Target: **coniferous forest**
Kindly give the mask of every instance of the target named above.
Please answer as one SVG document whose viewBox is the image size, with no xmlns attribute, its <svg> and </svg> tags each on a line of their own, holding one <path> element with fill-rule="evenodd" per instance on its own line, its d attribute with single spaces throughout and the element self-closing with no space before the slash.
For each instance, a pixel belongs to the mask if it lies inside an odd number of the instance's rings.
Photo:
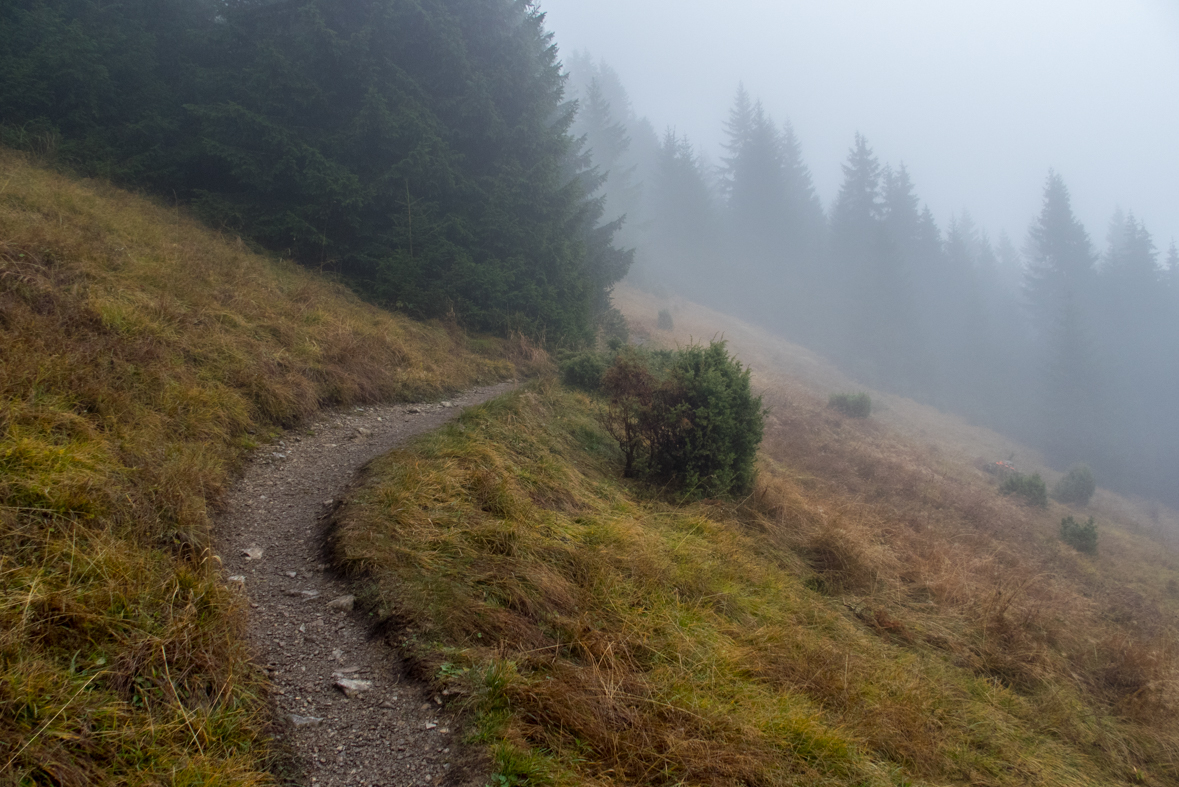
<svg viewBox="0 0 1179 787">
<path fill-rule="evenodd" d="M 621 239 L 639 250 L 632 277 L 640 286 L 671 289 L 707 305 L 739 315 L 826 355 L 867 385 L 914 398 L 1032 443 L 1062 470 L 1077 462 L 1091 465 L 1103 485 L 1179 504 L 1173 469 L 1179 466 L 1179 421 L 1173 406 L 1179 385 L 1179 254 L 1172 240 L 1165 252 L 1133 213 L 1118 210 L 1097 239 L 1076 218 L 1062 173 L 1047 172 L 1039 215 L 1030 217 L 1026 237 L 992 236 L 963 210 L 941 227 L 902 163 L 881 163 L 863 135 L 851 138 L 839 192 L 826 208 L 818 197 L 792 125 L 772 118 L 757 99 L 739 87 L 724 123 L 725 155 L 713 163 L 673 128 L 659 135 L 631 104 L 621 80 L 609 65 L 584 55 L 570 59 L 572 94 L 583 106 L 573 130 L 586 138 L 605 174 L 606 218 L 628 215 Z"/>
<path fill-rule="evenodd" d="M 632 256 L 612 244 L 616 225 L 601 226 L 602 203 L 589 194 L 598 186 L 588 160 L 568 132 L 576 107 L 565 101 L 562 68 L 540 11 L 522 0 L 432 0 L 410 3 L 387 0 L 129 0 L 24 0 L 0 4 L 0 142 L 46 154 L 71 169 L 113 179 L 192 206 L 207 222 L 314 267 L 339 273 L 372 298 L 417 316 L 453 316 L 472 328 L 502 332 L 515 330 L 562 341 L 584 341 L 607 304 L 607 288 L 625 274 Z"/>
</svg>

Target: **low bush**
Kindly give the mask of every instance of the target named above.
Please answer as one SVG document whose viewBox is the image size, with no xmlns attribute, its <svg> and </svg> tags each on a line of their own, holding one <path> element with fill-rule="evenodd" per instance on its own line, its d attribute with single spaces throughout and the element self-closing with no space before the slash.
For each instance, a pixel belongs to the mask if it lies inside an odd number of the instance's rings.
<svg viewBox="0 0 1179 787">
<path fill-rule="evenodd" d="M 608 365 L 600 354 L 592 351 L 585 351 L 568 356 L 560 362 L 559 367 L 562 382 L 569 387 L 590 392 L 595 392 L 601 389 L 603 376 Z"/>
<path fill-rule="evenodd" d="M 747 493 L 752 488 L 755 456 L 764 432 L 762 400 L 751 393 L 749 371 L 728 354 L 724 341 L 707 346 L 693 345 L 675 352 L 644 353 L 633 349 L 620 353 L 601 381 L 611 403 L 603 416 L 603 424 L 620 445 L 626 461 L 625 476 L 643 475 L 687 492 L 690 497 L 713 497 Z"/>
<path fill-rule="evenodd" d="M 627 344 L 630 338 L 629 325 L 625 317 L 618 308 L 612 307 L 602 313 L 598 320 L 598 330 L 599 340 L 607 346 L 616 344 L 621 346 Z"/>
<path fill-rule="evenodd" d="M 829 407 L 849 417 L 858 418 L 866 418 L 870 416 L 872 407 L 870 396 L 866 393 L 861 392 L 856 394 L 832 394 L 829 399 Z"/>
<path fill-rule="evenodd" d="M 1055 500 L 1067 504 L 1087 505 L 1092 497 L 1096 490 L 1095 478 L 1092 471 L 1087 465 L 1079 464 L 1073 466 L 1068 472 L 1053 488 L 1052 496 Z"/>
<path fill-rule="evenodd" d="M 1010 496 L 1014 495 L 1023 499 L 1028 504 L 1046 508 L 1048 500 L 1046 484 L 1039 474 L 1025 475 L 1017 473 L 1006 479 L 1000 487 L 1000 492 L 1005 495 Z"/>
<path fill-rule="evenodd" d="M 658 313 L 656 325 L 657 329 L 665 331 L 671 331 L 674 327 L 674 322 L 670 311 L 666 309 L 662 309 Z"/>
<path fill-rule="evenodd" d="M 1062 519 L 1060 527 L 1060 534 L 1063 541 L 1079 551 L 1088 554 L 1095 554 L 1097 550 L 1097 541 L 1098 537 L 1096 524 L 1094 518 L 1090 517 L 1086 523 L 1078 523 L 1071 515 Z"/>
</svg>

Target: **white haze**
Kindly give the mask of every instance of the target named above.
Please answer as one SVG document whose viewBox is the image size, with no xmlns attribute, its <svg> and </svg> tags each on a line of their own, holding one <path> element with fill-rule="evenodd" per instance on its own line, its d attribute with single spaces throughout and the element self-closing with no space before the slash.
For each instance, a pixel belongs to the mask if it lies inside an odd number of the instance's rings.
<svg viewBox="0 0 1179 787">
<path fill-rule="evenodd" d="M 1179 3 L 1174 0 L 998 0 L 958 2 L 943 0 L 748 0 L 742 4 L 678 0 L 543 0 L 541 6 L 565 58 L 582 48 L 612 65 L 621 77 L 639 114 L 647 116 L 659 131 L 670 125 L 687 134 L 714 162 L 722 154 L 723 124 L 739 81 L 780 121 L 792 120 L 824 203 L 830 204 L 842 176 L 840 168 L 857 130 L 865 135 L 883 162 L 907 164 L 920 195 L 944 226 L 949 215 L 968 208 L 978 223 L 995 234 L 1004 229 L 1019 243 L 1039 207 L 1044 179 L 1050 166 L 1062 173 L 1073 195 L 1075 209 L 1101 249 L 1107 221 L 1116 207 L 1134 211 L 1153 234 L 1161 252 L 1179 233 Z"/>
</svg>

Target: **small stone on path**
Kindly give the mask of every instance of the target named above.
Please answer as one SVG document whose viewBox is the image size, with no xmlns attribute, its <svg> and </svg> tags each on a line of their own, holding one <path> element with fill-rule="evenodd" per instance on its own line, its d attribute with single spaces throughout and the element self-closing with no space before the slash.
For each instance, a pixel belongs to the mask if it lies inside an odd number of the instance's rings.
<svg viewBox="0 0 1179 787">
<path fill-rule="evenodd" d="M 262 548 L 255 545 L 243 551 L 242 555 L 251 561 L 257 561 L 262 559 L 264 552 Z"/>
<path fill-rule="evenodd" d="M 324 720 L 324 718 L 303 716 L 292 714 L 288 717 L 295 727 L 315 726 L 321 724 Z"/>
<path fill-rule="evenodd" d="M 344 611 L 353 611 L 356 599 L 354 595 L 345 595 L 331 601 L 327 605 L 330 609 Z"/>
<path fill-rule="evenodd" d="M 350 699 L 357 697 L 361 693 L 372 689 L 374 684 L 370 681 L 357 680 L 340 677 L 335 680 L 335 687 L 340 690 Z"/>
</svg>

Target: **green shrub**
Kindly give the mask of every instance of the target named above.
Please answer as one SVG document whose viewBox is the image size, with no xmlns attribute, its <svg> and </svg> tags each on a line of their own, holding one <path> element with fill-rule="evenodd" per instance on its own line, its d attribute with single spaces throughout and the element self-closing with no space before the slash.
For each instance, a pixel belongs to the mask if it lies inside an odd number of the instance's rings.
<svg viewBox="0 0 1179 787">
<path fill-rule="evenodd" d="M 673 330 L 674 322 L 670 311 L 666 309 L 661 309 L 658 314 L 656 325 L 657 329 L 667 331 Z"/>
<path fill-rule="evenodd" d="M 559 367 L 562 382 L 567 386 L 591 392 L 595 392 L 601 389 L 603 375 L 607 367 L 606 362 L 600 354 L 592 351 L 583 351 L 569 356 L 560 362 Z"/>
<path fill-rule="evenodd" d="M 1046 484 L 1038 473 L 1030 475 L 1016 474 L 1006 479 L 999 488 L 1001 493 L 1009 496 L 1014 495 L 1022 498 L 1029 504 L 1046 508 L 1048 500 Z"/>
<path fill-rule="evenodd" d="M 872 407 L 870 396 L 866 393 L 861 392 L 856 394 L 832 394 L 829 399 L 829 407 L 847 416 L 855 418 L 865 418 L 869 417 Z"/>
<path fill-rule="evenodd" d="M 1054 486 L 1052 494 L 1053 498 L 1061 503 L 1087 505 L 1095 492 L 1096 486 L 1095 479 L 1092 471 L 1087 465 L 1079 464 L 1073 466 L 1063 478 Z"/>
<path fill-rule="evenodd" d="M 1061 520 L 1060 534 L 1063 541 L 1081 552 L 1094 555 L 1097 551 L 1097 529 L 1094 518 L 1090 517 L 1086 523 L 1082 524 L 1078 523 L 1071 515 Z"/>
<path fill-rule="evenodd" d="M 755 456 L 764 432 L 764 412 L 760 398 L 751 393 L 749 371 L 728 354 L 724 341 L 704 347 L 695 345 L 673 352 L 642 353 L 633 349 L 621 353 L 603 378 L 603 386 L 612 401 L 602 421 L 623 450 L 627 476 L 642 475 L 686 492 L 689 497 L 715 497 L 748 493 L 753 485 Z"/>
<path fill-rule="evenodd" d="M 616 307 L 611 307 L 602 313 L 598 319 L 598 328 L 599 340 L 608 347 L 625 346 L 630 340 L 629 325 L 624 315 Z"/>
</svg>

